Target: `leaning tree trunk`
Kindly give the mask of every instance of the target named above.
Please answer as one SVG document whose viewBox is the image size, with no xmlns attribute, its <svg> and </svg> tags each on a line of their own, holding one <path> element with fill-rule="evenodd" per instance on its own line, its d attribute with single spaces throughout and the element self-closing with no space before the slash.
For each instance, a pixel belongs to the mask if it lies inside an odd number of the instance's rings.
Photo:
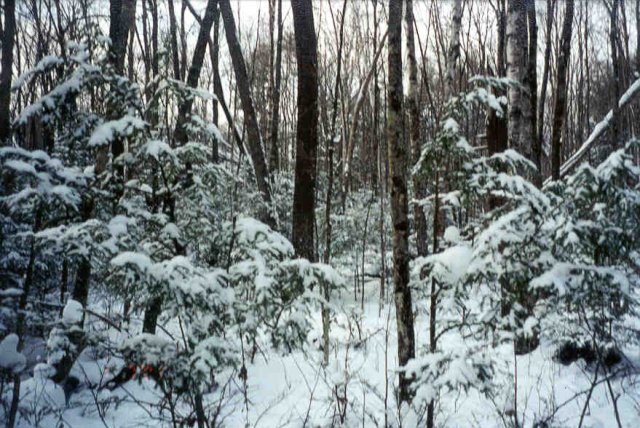
<svg viewBox="0 0 640 428">
<path fill-rule="evenodd" d="M 312 1 L 308 0 L 294 0 L 292 4 L 298 72 L 297 103 L 298 108 L 296 146 L 295 177 L 292 222 L 292 242 L 297 254 L 309 260 L 315 260 L 314 234 L 315 216 L 315 195 L 317 151 L 318 105 L 317 45 L 314 27 Z"/>
<path fill-rule="evenodd" d="M 11 133 L 11 120 L 10 115 L 11 93 L 11 87 L 13 60 L 13 51 L 15 39 L 16 26 L 15 13 L 15 0 L 5 0 L 4 5 L 4 30 L 2 34 L 2 54 L 0 76 L 0 144 L 8 144 Z"/>
<path fill-rule="evenodd" d="M 217 0 L 208 0 L 204 16 L 201 22 L 199 31 L 193 54 L 191 65 L 188 72 L 186 84 L 192 88 L 196 88 L 199 80 L 206 50 L 217 7 Z M 193 97 L 189 96 L 179 104 L 178 115 L 174 135 L 174 139 L 178 145 L 183 145 L 187 143 L 188 137 L 186 126 L 192 109 L 193 101 Z"/>
<path fill-rule="evenodd" d="M 566 0 L 565 5 L 565 14 L 563 24 L 561 39 L 561 49 L 558 61 L 557 75 L 556 94 L 553 118 L 552 140 L 551 144 L 552 154 L 552 179 L 557 181 L 560 177 L 561 155 L 561 137 L 566 111 L 567 89 L 567 68 L 570 56 L 570 46 L 572 34 L 572 27 L 574 11 L 574 0 Z"/>
<path fill-rule="evenodd" d="M 415 344 L 411 295 L 409 284 L 408 217 L 407 171 L 408 150 L 404 142 L 403 109 L 402 56 L 402 0 L 389 0 L 388 72 L 387 139 L 391 185 L 391 214 L 393 226 L 392 246 L 393 250 L 394 289 L 397 325 L 398 361 L 400 366 L 405 366 L 415 355 Z M 410 380 L 404 373 L 399 372 L 399 400 L 407 402 L 411 401 Z"/>
<path fill-rule="evenodd" d="M 264 153 L 263 143 L 252 98 L 248 75 L 237 34 L 234 17 L 229 0 L 219 0 L 220 10 L 225 29 L 226 37 L 239 91 L 248 138 L 248 150 L 252 161 L 258 188 L 262 195 L 265 206 L 261 215 L 263 221 L 272 227 L 276 228 L 276 222 L 271 210 L 271 190 L 269 184 L 269 174 Z"/>
</svg>

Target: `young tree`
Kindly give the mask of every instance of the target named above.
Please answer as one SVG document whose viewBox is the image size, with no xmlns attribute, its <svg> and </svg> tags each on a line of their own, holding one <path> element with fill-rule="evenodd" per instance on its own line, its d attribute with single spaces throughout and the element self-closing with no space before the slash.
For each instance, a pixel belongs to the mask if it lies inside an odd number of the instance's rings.
<svg viewBox="0 0 640 428">
<path fill-rule="evenodd" d="M 408 213 L 407 173 L 408 150 L 404 142 L 402 72 L 402 20 L 403 0 L 389 0 L 388 34 L 388 71 L 387 139 L 391 185 L 391 214 L 393 225 L 393 236 L 392 240 L 393 254 L 394 293 L 397 324 L 398 360 L 400 366 L 405 366 L 415 355 L 415 339 L 411 293 L 409 286 Z M 410 378 L 400 371 L 399 401 L 411 401 Z"/>
<path fill-rule="evenodd" d="M 295 178 L 292 223 L 292 241 L 298 255 L 312 261 L 316 260 L 314 242 L 316 169 L 317 157 L 318 98 L 317 55 L 317 43 L 315 34 L 312 5 L 311 0 L 297 0 L 292 3 L 298 71 L 298 79 L 297 102 L 298 108 L 296 146 Z"/>
</svg>

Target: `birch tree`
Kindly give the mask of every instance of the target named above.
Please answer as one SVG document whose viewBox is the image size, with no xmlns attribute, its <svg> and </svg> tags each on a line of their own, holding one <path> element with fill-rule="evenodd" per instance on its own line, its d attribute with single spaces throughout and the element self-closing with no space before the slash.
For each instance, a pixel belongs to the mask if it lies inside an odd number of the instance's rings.
<svg viewBox="0 0 640 428">
<path fill-rule="evenodd" d="M 394 296 L 396 311 L 398 351 L 398 362 L 400 366 L 406 365 L 415 355 L 415 342 L 411 293 L 409 286 L 408 215 L 407 174 L 408 151 L 404 141 L 403 108 L 402 57 L 402 0 L 389 0 L 388 72 L 387 103 L 387 140 L 391 185 L 391 215 L 393 226 L 392 246 L 393 257 Z M 399 377 L 399 401 L 411 401 L 410 379 L 401 371 Z"/>
</svg>

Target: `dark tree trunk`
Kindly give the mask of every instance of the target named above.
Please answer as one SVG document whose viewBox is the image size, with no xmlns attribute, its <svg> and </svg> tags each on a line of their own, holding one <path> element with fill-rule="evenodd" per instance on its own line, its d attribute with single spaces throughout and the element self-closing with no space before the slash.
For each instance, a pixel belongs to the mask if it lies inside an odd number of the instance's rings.
<svg viewBox="0 0 640 428">
<path fill-rule="evenodd" d="M 393 226 L 392 246 L 393 250 L 394 290 L 397 324 L 398 360 L 399 366 L 405 366 L 415 355 L 415 345 L 411 296 L 409 285 L 408 220 L 407 173 L 408 150 L 405 143 L 403 119 L 402 58 L 402 0 L 389 0 L 388 80 L 387 137 L 391 186 L 391 214 Z M 399 401 L 411 401 L 410 380 L 402 371 L 399 375 Z"/>
<path fill-rule="evenodd" d="M 248 137 L 248 147 L 253 166 L 258 188 L 262 195 L 265 206 L 261 214 L 261 219 L 271 227 L 276 227 L 276 222 L 271 210 L 271 190 L 269 184 L 269 171 L 265 159 L 263 143 L 252 98 L 248 76 L 240 44 L 238 40 L 234 17 L 229 0 L 219 0 L 220 11 L 224 24 L 227 42 L 235 74 L 244 114 L 244 119 Z"/>
<path fill-rule="evenodd" d="M 11 135 L 11 114 L 10 110 L 11 98 L 11 88 L 13 61 L 13 53 L 15 38 L 16 27 L 15 12 L 15 0 L 5 0 L 4 5 L 4 28 L 2 34 L 2 54 L 0 76 L 0 144 L 9 144 L 9 140 Z"/>
<path fill-rule="evenodd" d="M 272 105 L 273 110 L 271 122 L 270 143 L 270 150 L 269 155 L 270 159 L 269 163 L 272 171 L 279 171 L 279 150 L 278 133 L 280 109 L 281 84 L 282 76 L 281 64 L 282 62 L 282 39 L 283 35 L 282 8 L 282 0 L 277 0 L 278 4 L 277 21 L 277 37 L 274 70 L 275 75 L 274 82 Z"/>
<path fill-rule="evenodd" d="M 498 116 L 495 110 L 491 109 L 488 114 L 486 133 L 488 151 L 490 155 L 502 152 L 508 148 L 508 137 L 507 114 L 506 110 L 502 116 Z M 505 60 L 506 56 L 505 44 L 506 38 L 506 10 L 504 0 L 499 0 L 497 14 L 497 31 L 498 41 L 497 64 L 497 75 L 500 77 L 506 77 L 506 64 Z M 489 201 L 490 208 L 494 208 L 499 205 L 499 201 L 492 197 Z M 499 91 L 496 95 L 501 96 L 505 94 Z"/>
<path fill-rule="evenodd" d="M 292 242 L 298 255 L 312 261 L 316 260 L 314 241 L 316 169 L 317 157 L 318 96 L 317 55 L 317 44 L 314 26 L 313 11 L 311 0 L 294 0 L 292 4 L 298 73 L 297 104 L 298 108 L 296 143 L 295 177 L 292 222 Z"/>
<path fill-rule="evenodd" d="M 570 55 L 570 46 L 572 34 L 572 27 L 574 11 L 574 0 L 565 0 L 565 13 L 561 38 L 561 48 L 558 62 L 556 91 L 555 103 L 553 117 L 552 140 L 551 144 L 552 152 L 552 179 L 557 181 L 560 177 L 561 155 L 561 138 L 564 122 L 566 110 L 567 88 L 567 71 Z"/>
<path fill-rule="evenodd" d="M 538 187 L 542 187 L 541 160 L 542 147 L 540 141 L 536 138 L 537 132 L 537 127 L 536 123 L 537 119 L 536 111 L 537 103 L 537 21 L 536 13 L 535 0 L 527 0 L 526 9 L 527 13 L 528 35 L 528 49 L 527 68 L 525 78 L 525 83 L 528 90 L 528 95 L 525 101 L 526 105 L 525 114 L 523 126 L 527 128 L 526 134 L 530 140 L 532 161 L 537 167 L 537 171 L 533 176 L 533 182 Z"/>
</svg>

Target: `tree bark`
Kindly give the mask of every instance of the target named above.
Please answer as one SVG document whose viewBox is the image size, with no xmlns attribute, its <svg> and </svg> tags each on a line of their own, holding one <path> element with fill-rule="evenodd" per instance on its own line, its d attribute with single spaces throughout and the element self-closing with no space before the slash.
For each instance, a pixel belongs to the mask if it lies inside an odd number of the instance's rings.
<svg viewBox="0 0 640 428">
<path fill-rule="evenodd" d="M 538 170 L 533 174 L 533 182 L 537 187 L 541 187 L 542 183 L 541 166 L 541 158 L 542 148 L 540 142 L 536 137 L 536 132 L 537 128 L 536 124 L 537 118 L 536 114 L 537 100 L 537 22 L 535 0 L 527 0 L 526 6 L 528 30 L 528 51 L 527 66 L 525 78 L 525 83 L 528 93 L 524 101 L 523 119 L 524 135 L 530 146 L 531 144 L 531 160 Z"/>
<path fill-rule="evenodd" d="M 277 19 L 277 37 L 274 70 L 274 83 L 272 105 L 273 111 L 271 120 L 270 145 L 270 166 L 272 171 L 278 171 L 280 166 L 279 163 L 279 148 L 278 133 L 280 110 L 281 84 L 282 76 L 281 63 L 282 65 L 282 43 L 283 33 L 282 0 L 277 0 L 278 4 Z"/>
<path fill-rule="evenodd" d="M 11 87 L 13 63 L 13 53 L 15 38 L 16 27 L 15 10 L 15 0 L 5 0 L 4 5 L 4 28 L 2 34 L 2 54 L 0 76 L 0 145 L 9 144 L 11 133 Z"/>
<path fill-rule="evenodd" d="M 237 35 L 235 21 L 229 0 L 219 0 L 220 11 L 224 24 L 227 42 L 235 74 L 244 114 L 244 119 L 248 137 L 248 147 L 256 178 L 258 188 L 262 195 L 265 206 L 261 214 L 261 219 L 271 227 L 276 227 L 276 222 L 271 211 L 271 190 L 269 184 L 269 171 L 266 163 L 262 139 L 252 98 L 246 67 Z"/>
<path fill-rule="evenodd" d="M 572 34 L 572 27 L 574 11 L 574 0 L 565 0 L 565 13 L 562 30 L 561 41 L 561 48 L 558 62 L 556 92 L 553 120 L 552 137 L 551 147 L 552 151 L 552 179 L 557 181 L 560 177 L 561 155 L 561 138 L 564 122 L 566 110 L 567 88 L 567 71 L 570 55 L 570 46 Z"/>
<path fill-rule="evenodd" d="M 298 73 L 297 102 L 298 108 L 296 142 L 295 178 L 292 220 L 292 243 L 298 255 L 312 261 L 316 261 L 314 242 L 316 168 L 317 158 L 318 98 L 317 54 L 317 44 L 314 26 L 313 11 L 311 0 L 293 0 L 292 5 Z"/>
<path fill-rule="evenodd" d="M 453 13 L 450 31 L 449 44 L 447 52 L 447 69 L 446 80 L 447 96 L 450 97 L 455 91 L 456 70 L 460 54 L 460 35 L 462 23 L 463 11 L 463 0 L 455 0 L 453 7 Z"/>
<path fill-rule="evenodd" d="M 171 51 L 171 55 L 173 70 L 173 75 L 176 80 L 181 80 L 180 66 L 178 49 L 177 34 L 177 23 L 174 5 L 172 1 L 168 1 L 169 21 L 169 32 Z"/>
<path fill-rule="evenodd" d="M 407 54 L 409 70 L 409 94 L 407 98 L 410 121 L 410 138 L 413 164 L 418 162 L 421 153 L 420 132 L 420 122 L 418 71 L 415 53 L 413 0 L 407 0 L 406 6 L 405 19 L 407 33 L 406 40 Z M 416 248 L 419 256 L 426 256 L 428 252 L 427 239 L 427 223 L 423 208 L 417 202 L 414 206 L 414 218 L 416 237 Z M 426 196 L 424 181 L 418 176 L 413 176 L 413 184 L 415 199 L 420 200 Z M 454 9 L 456 9 L 463 0 L 457 0 Z"/>
<path fill-rule="evenodd" d="M 393 226 L 392 245 L 393 249 L 394 291 L 397 324 L 398 358 L 399 366 L 405 366 L 415 355 L 415 345 L 411 296 L 409 285 L 408 219 L 407 170 L 408 151 L 404 141 L 402 71 L 402 0 L 389 0 L 388 77 L 387 138 L 391 184 L 391 214 Z M 399 377 L 399 400 L 407 402 L 411 401 L 410 379 L 401 371 Z"/>
<path fill-rule="evenodd" d="M 508 94 L 509 113 L 508 118 L 508 130 L 509 146 L 517 151 L 528 159 L 532 160 L 531 142 L 526 140 L 524 121 L 524 111 L 525 95 L 523 91 L 525 83 L 527 44 L 527 34 L 524 30 L 527 26 L 525 0 L 508 0 L 507 21 L 506 35 L 507 39 L 506 57 L 507 67 L 507 77 L 520 84 L 522 87 L 509 87 Z"/>
</svg>

